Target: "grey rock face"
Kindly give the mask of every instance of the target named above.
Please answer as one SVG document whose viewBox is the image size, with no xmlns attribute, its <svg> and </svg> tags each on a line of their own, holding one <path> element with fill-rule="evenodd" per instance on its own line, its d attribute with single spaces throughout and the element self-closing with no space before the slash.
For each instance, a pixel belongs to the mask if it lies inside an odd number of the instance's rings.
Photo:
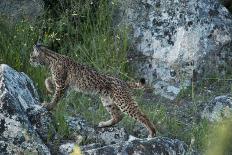
<svg viewBox="0 0 232 155">
<path fill-rule="evenodd" d="M 3 15 L 8 17 L 13 20 L 17 20 L 17 21 L 23 18 L 24 19 L 34 20 L 37 16 L 42 15 L 44 10 L 44 4 L 43 0 L 1 0 L 0 3 L 0 15 Z"/>
<path fill-rule="evenodd" d="M 128 140 L 128 136 L 129 137 L 127 133 L 124 128 L 115 127 L 112 127 L 108 128 L 102 128 L 97 131 L 97 134 L 98 138 L 103 140 L 106 145 L 119 143 L 123 143 L 124 141 Z"/>
<path fill-rule="evenodd" d="M 73 143 L 67 143 L 62 145 L 59 147 L 60 154 L 61 153 L 63 155 L 69 155 L 72 151 L 73 153 L 73 151 L 75 144 Z"/>
<path fill-rule="evenodd" d="M 184 143 L 178 140 L 173 140 L 168 138 L 164 138 L 158 137 L 157 138 L 149 139 L 142 139 L 130 138 L 129 140 L 122 143 L 119 143 L 102 147 L 96 144 L 94 145 L 89 146 L 89 145 L 81 147 L 83 153 L 89 155 L 127 155 L 131 154 L 142 155 L 158 155 L 162 154 L 177 155 L 183 155 L 187 153 L 187 145 Z M 70 147 L 74 147 L 74 144 L 69 144 L 65 146 L 71 150 Z"/>
<path fill-rule="evenodd" d="M 206 105 L 201 115 L 203 117 L 201 118 L 206 118 L 208 120 L 212 122 L 220 121 L 224 118 L 227 118 L 231 116 L 232 114 L 232 97 L 229 95 L 225 96 L 220 96 L 216 97 L 207 104 Z"/>
<path fill-rule="evenodd" d="M 77 135 L 81 135 L 83 138 L 83 140 L 88 141 L 94 143 L 99 143 L 102 145 L 106 145 L 118 143 L 121 143 L 127 140 L 129 136 L 128 135 L 124 128 L 120 128 L 116 126 L 114 127 L 104 128 L 100 128 L 91 126 L 88 122 L 80 116 L 76 117 L 69 117 L 66 119 L 69 126 L 73 134 L 73 136 Z"/>
<path fill-rule="evenodd" d="M 218 1 L 212 0 L 188 0 L 184 1 L 178 0 L 129 0 L 125 1 L 121 0 L 119 3 L 119 8 L 116 13 L 115 22 L 120 25 L 129 25 L 132 29 L 131 40 L 134 46 L 134 52 L 130 53 L 131 60 L 133 65 L 137 66 L 139 76 L 145 77 L 154 88 L 156 93 L 170 99 L 174 99 L 180 91 L 183 88 L 191 84 L 191 80 L 197 80 L 197 78 L 207 77 L 211 75 L 219 75 L 223 76 L 225 73 L 226 67 L 231 62 L 232 36 L 232 16 Z"/>
<path fill-rule="evenodd" d="M 0 150 L 1 154 L 17 154 L 21 152 L 24 153 L 28 152 L 28 153 L 32 152 L 42 154 L 50 154 L 48 147 L 43 143 L 40 135 L 35 131 L 40 129 L 44 127 L 39 127 L 36 123 L 40 122 L 40 119 L 37 119 L 33 124 L 30 119 L 31 116 L 28 113 L 32 107 L 35 111 L 41 109 L 38 103 L 38 95 L 34 87 L 32 81 L 28 77 L 28 76 L 23 73 L 17 72 L 8 66 L 6 65 L 1 65 L 0 68 Z M 48 120 L 44 116 L 43 119 Z M 44 133 L 47 131 L 45 130 L 42 132 Z"/>
<path fill-rule="evenodd" d="M 107 145 L 119 143 L 123 143 L 128 140 L 129 135 L 127 133 L 124 128 L 120 128 L 116 126 L 115 127 L 103 128 L 94 127 L 88 123 L 85 119 L 80 116 L 75 116 L 77 117 L 67 117 L 66 120 L 71 131 L 72 136 L 74 140 L 67 143 L 62 144 L 59 148 L 59 153 L 63 155 L 67 155 L 71 153 L 73 150 L 75 146 L 75 144 L 79 145 L 79 144 L 84 142 L 88 142 L 88 145 L 84 145 L 84 147 L 90 149 Z"/>
</svg>

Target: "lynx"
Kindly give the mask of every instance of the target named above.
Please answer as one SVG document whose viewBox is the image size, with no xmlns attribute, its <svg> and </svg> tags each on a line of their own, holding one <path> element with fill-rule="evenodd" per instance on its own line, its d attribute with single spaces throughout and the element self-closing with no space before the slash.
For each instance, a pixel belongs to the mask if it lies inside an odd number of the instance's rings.
<svg viewBox="0 0 232 155">
<path fill-rule="evenodd" d="M 156 134 L 156 130 L 154 125 L 148 118 L 139 108 L 135 101 L 131 97 L 130 89 L 135 88 L 142 87 L 142 82 L 138 83 L 127 83 L 115 77 L 104 74 L 97 71 L 91 68 L 86 65 L 78 63 L 71 59 L 63 55 L 57 53 L 53 51 L 42 45 L 36 45 L 33 47 L 33 51 L 30 55 L 30 64 L 36 67 L 39 66 L 44 66 L 48 67 L 51 73 L 51 77 L 48 77 L 45 81 L 45 85 L 49 93 L 53 93 L 54 89 L 54 95 L 50 102 L 42 105 L 48 109 L 48 110 L 52 110 L 64 94 L 67 89 L 71 88 L 78 92 L 99 94 L 99 95 L 104 106 L 111 116 L 111 120 L 100 122 L 97 127 L 107 127 L 112 126 L 116 124 L 121 121 L 123 117 L 123 113 L 127 113 L 128 115 L 144 125 L 148 129 L 149 133 L 149 137 L 154 137 Z"/>
</svg>

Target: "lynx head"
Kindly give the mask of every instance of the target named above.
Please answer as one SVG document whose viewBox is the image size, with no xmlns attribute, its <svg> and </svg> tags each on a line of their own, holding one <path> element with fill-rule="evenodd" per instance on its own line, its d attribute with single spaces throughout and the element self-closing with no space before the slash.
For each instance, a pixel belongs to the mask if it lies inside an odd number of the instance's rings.
<svg viewBox="0 0 232 155">
<path fill-rule="evenodd" d="M 48 50 L 47 48 L 39 44 L 35 44 L 37 45 L 34 45 L 33 50 L 30 55 L 30 63 L 31 65 L 36 67 L 39 66 L 44 66 L 45 64 L 45 51 Z"/>
</svg>

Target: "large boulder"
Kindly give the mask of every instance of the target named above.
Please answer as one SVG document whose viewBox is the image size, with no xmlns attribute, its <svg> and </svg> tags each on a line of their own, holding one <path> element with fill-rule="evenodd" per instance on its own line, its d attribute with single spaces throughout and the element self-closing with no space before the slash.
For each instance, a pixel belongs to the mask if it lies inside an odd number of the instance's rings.
<svg viewBox="0 0 232 155">
<path fill-rule="evenodd" d="M 33 20 L 38 16 L 42 15 L 44 11 L 44 1 L 42 0 L 5 0 L 1 0 L 0 3 L 0 15 L 6 16 L 13 20 L 15 20 L 17 21 L 22 19 Z"/>
<path fill-rule="evenodd" d="M 30 114 L 31 110 L 45 112 L 39 105 L 38 95 L 33 85 L 33 82 L 23 73 L 17 72 L 8 66 L 6 65 L 1 65 L 0 68 L 0 150 L 1 154 L 8 154 L 29 153 L 50 154 L 50 151 L 47 146 L 43 143 L 43 139 L 42 135 L 47 135 L 48 133 L 47 124 L 44 125 L 42 122 L 49 120 L 46 116 L 36 115 L 37 113 Z M 34 123 L 29 119 L 35 117 L 36 117 Z"/>
<path fill-rule="evenodd" d="M 121 0 L 118 5 L 119 5 L 118 9 L 115 14 L 115 24 L 131 26 L 132 31 L 130 39 L 134 46 L 133 50 L 129 55 L 131 61 L 137 69 L 139 76 L 145 77 L 155 90 L 155 92 L 169 99 L 175 99 L 181 89 L 191 84 L 192 80 L 196 80 L 203 77 L 210 77 L 211 75 L 222 76 L 226 74 L 227 66 L 231 64 L 232 36 L 232 17 L 228 10 L 224 7 L 216 0 L 187 0 L 183 1 L 179 0 L 129 0 L 125 1 Z"/>
</svg>

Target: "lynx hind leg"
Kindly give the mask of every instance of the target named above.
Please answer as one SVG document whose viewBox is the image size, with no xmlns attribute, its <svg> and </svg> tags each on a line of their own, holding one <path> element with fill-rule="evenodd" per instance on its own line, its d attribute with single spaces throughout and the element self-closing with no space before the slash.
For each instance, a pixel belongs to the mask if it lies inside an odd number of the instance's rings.
<svg viewBox="0 0 232 155">
<path fill-rule="evenodd" d="M 54 83 L 52 79 L 52 77 L 49 77 L 45 79 L 45 83 L 46 89 L 47 89 L 49 93 L 53 93 L 55 88 L 54 87 Z"/>
<path fill-rule="evenodd" d="M 110 97 L 101 97 L 101 102 L 102 100 L 103 105 L 109 113 L 111 117 L 111 119 L 107 121 L 101 122 L 99 123 L 98 127 L 109 127 L 114 125 L 121 121 L 123 117 L 123 114 L 117 106 L 115 105 Z"/>
<path fill-rule="evenodd" d="M 146 127 L 149 133 L 148 138 L 151 138 L 156 136 L 156 129 L 154 125 L 148 118 L 138 107 L 136 104 L 137 103 L 131 102 L 131 105 L 126 111 L 127 114 L 134 119 L 144 125 L 144 127 Z"/>
<path fill-rule="evenodd" d="M 148 118 L 139 108 L 135 101 L 131 98 L 130 93 L 128 92 L 119 91 L 119 94 L 115 94 L 114 97 L 115 103 L 121 110 L 121 111 L 126 113 L 131 117 L 145 126 L 149 132 L 149 134 L 148 138 L 150 138 L 156 136 L 156 129 L 154 125 Z M 120 95 L 120 99 L 119 97 Z"/>
<path fill-rule="evenodd" d="M 151 138 L 156 136 L 156 129 L 154 125 L 148 118 L 145 114 L 140 111 L 140 114 L 139 115 L 134 117 L 135 119 L 141 123 L 148 129 L 149 133 L 148 138 Z"/>
</svg>

